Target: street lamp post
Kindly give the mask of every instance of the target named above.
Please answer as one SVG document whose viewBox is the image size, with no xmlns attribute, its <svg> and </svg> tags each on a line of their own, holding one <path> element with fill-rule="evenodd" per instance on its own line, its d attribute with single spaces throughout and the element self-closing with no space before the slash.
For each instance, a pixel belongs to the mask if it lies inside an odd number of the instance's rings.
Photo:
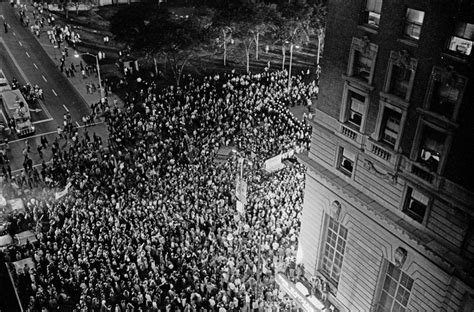
<svg viewBox="0 0 474 312">
<path fill-rule="evenodd" d="M 96 66 L 98 75 L 99 85 L 100 95 L 101 101 L 103 96 L 103 91 L 101 78 L 99 60 L 99 55 L 97 55 L 90 53 L 86 52 L 82 53 L 77 53 L 77 50 L 74 55 L 77 59 L 78 58 L 82 55 L 88 55 L 94 57 L 96 61 Z"/>
</svg>

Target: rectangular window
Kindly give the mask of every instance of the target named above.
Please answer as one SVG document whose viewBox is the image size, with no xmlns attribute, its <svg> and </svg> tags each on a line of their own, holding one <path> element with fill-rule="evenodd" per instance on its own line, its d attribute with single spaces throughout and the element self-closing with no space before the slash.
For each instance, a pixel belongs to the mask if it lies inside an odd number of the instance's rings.
<svg viewBox="0 0 474 312">
<path fill-rule="evenodd" d="M 416 221 L 422 223 L 424 219 L 426 211 L 428 207 L 429 202 L 429 198 L 427 196 L 413 188 L 409 187 L 407 189 L 406 200 L 403 212 L 409 216 Z"/>
<path fill-rule="evenodd" d="M 366 7 L 364 13 L 364 18 L 363 23 L 378 28 L 379 26 L 380 18 L 381 16 L 382 0 L 367 0 Z"/>
<path fill-rule="evenodd" d="M 349 91 L 349 103 L 350 105 L 348 121 L 355 127 L 357 131 L 360 131 L 365 110 L 365 98 L 364 96 L 352 91 Z"/>
<path fill-rule="evenodd" d="M 451 38 L 449 44 L 448 49 L 459 54 L 466 55 L 466 56 L 471 55 L 472 48 L 474 40 L 474 24 L 464 23 L 457 23 L 455 33 Z"/>
<path fill-rule="evenodd" d="M 400 113 L 388 108 L 384 109 L 383 123 L 383 127 L 382 140 L 386 143 L 393 147 L 394 147 L 396 143 L 400 133 L 400 124 L 402 115 Z"/>
<path fill-rule="evenodd" d="M 445 142 L 446 138 L 445 134 L 425 125 L 422 132 L 419 152 L 417 161 L 423 165 L 432 172 L 437 172 L 439 165 L 444 149 Z"/>
<path fill-rule="evenodd" d="M 409 8 L 408 7 L 405 20 L 404 31 L 404 36 L 405 36 L 411 39 L 418 40 L 420 39 L 420 35 L 425 13 L 422 11 L 417 10 Z"/>
<path fill-rule="evenodd" d="M 425 99 L 424 108 L 435 113 L 441 117 L 444 117 L 452 121 L 457 121 L 460 106 L 463 99 L 464 92 L 468 81 L 467 77 L 460 75 L 451 67 L 438 67 L 434 66 L 431 75 L 429 85 L 427 89 L 428 91 Z"/>
<path fill-rule="evenodd" d="M 393 64 L 392 69 L 391 76 L 391 80 L 389 86 L 389 93 L 397 96 L 403 99 L 405 99 L 408 91 L 410 87 L 411 79 L 413 71 L 408 68 L 404 66 L 398 65 Z"/>
<path fill-rule="evenodd" d="M 357 154 L 353 153 L 349 150 L 342 147 L 340 149 L 339 156 L 338 169 L 346 175 L 350 177 L 352 175 L 355 163 L 356 155 Z"/>
<path fill-rule="evenodd" d="M 368 56 L 363 54 L 359 51 L 354 51 L 354 55 L 353 76 L 354 76 L 363 80 L 369 83 L 371 74 L 373 62 L 372 58 L 368 57 Z"/>
<path fill-rule="evenodd" d="M 407 311 L 408 302 L 414 281 L 411 277 L 406 274 L 393 264 L 387 261 L 387 268 L 383 284 L 377 312 L 402 312 Z"/>
<path fill-rule="evenodd" d="M 455 85 L 451 85 L 444 83 L 440 81 L 435 81 L 433 85 L 433 91 L 430 106 L 430 110 L 437 113 L 450 119 L 453 117 L 454 110 L 459 98 L 460 92 L 462 90 Z"/>
<path fill-rule="evenodd" d="M 344 255 L 347 237 L 347 229 L 340 224 L 331 217 L 329 217 L 326 240 L 324 248 L 324 253 L 322 261 L 322 271 L 330 280 L 333 284 L 337 285 L 339 281 L 342 266 Z"/>
</svg>

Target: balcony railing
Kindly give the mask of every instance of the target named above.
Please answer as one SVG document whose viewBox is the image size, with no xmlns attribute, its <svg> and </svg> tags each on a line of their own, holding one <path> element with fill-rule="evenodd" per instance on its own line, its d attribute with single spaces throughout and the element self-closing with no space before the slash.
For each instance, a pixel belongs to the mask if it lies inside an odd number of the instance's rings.
<svg viewBox="0 0 474 312">
<path fill-rule="evenodd" d="M 404 172 L 414 177 L 421 182 L 425 182 L 426 184 L 430 185 L 436 189 L 440 188 L 442 178 L 436 173 L 431 171 L 418 162 L 412 160 L 407 157 L 403 157 L 403 163 L 402 167 Z"/>
<path fill-rule="evenodd" d="M 395 167 L 398 163 L 399 158 L 400 154 L 396 152 L 392 149 L 380 142 L 374 140 L 368 137 L 367 137 L 365 141 L 365 151 L 366 153 L 395 171 Z"/>
<path fill-rule="evenodd" d="M 358 133 L 355 131 L 346 126 L 342 125 L 341 132 L 342 134 L 352 140 L 357 141 Z"/>
<path fill-rule="evenodd" d="M 372 144 L 370 152 L 376 156 L 388 162 L 390 162 L 390 161 L 392 157 L 392 153 L 385 149 L 377 145 L 373 144 Z"/>
<path fill-rule="evenodd" d="M 434 180 L 434 174 L 430 172 L 430 171 L 415 163 L 413 163 L 411 169 L 411 173 L 423 180 L 431 184 Z"/>
<path fill-rule="evenodd" d="M 339 136 L 356 145 L 360 148 L 362 147 L 362 138 L 363 138 L 362 134 L 358 132 L 359 131 L 353 129 L 349 126 L 344 124 L 340 124 L 339 135 Z"/>
</svg>

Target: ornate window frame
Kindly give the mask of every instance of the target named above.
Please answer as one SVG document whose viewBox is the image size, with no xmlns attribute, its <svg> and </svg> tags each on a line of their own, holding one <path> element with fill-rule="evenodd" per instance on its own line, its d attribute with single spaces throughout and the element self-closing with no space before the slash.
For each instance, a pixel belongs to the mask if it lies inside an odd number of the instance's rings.
<svg viewBox="0 0 474 312">
<path fill-rule="evenodd" d="M 344 262 L 344 257 L 346 253 L 347 249 L 349 230 L 347 227 L 342 224 L 342 219 L 338 216 L 334 216 L 332 212 L 331 214 L 325 213 L 324 231 L 324 235 L 322 236 L 322 240 L 321 249 L 319 255 L 318 273 L 322 274 L 327 281 L 331 284 L 331 292 L 336 293 L 340 279 L 341 273 L 343 272 Z M 333 221 L 337 226 L 338 231 L 336 234 L 336 244 L 334 249 L 334 256 L 336 252 L 342 256 L 341 266 L 337 266 L 334 262 L 336 257 L 333 257 L 331 265 L 332 269 L 335 265 L 339 270 L 339 278 L 337 281 L 335 280 L 325 272 L 323 268 L 324 264 L 324 259 L 326 256 L 326 247 L 328 244 L 333 247 L 328 240 L 329 236 L 329 231 L 335 232 L 330 227 L 330 222 Z M 345 233 L 344 243 L 344 247 L 341 254 L 341 252 L 339 249 L 339 235 L 341 231 L 341 227 Z"/>
<path fill-rule="evenodd" d="M 352 40 L 351 47 L 349 56 L 347 72 L 347 76 L 352 78 L 358 80 L 364 84 L 371 85 L 373 81 L 373 79 L 375 68 L 376 58 L 378 50 L 378 45 L 371 43 L 367 36 L 361 38 L 353 37 Z M 368 81 L 364 81 L 364 80 L 354 76 L 354 70 L 355 52 L 357 51 L 372 60 L 372 64 L 369 76 Z"/>
<path fill-rule="evenodd" d="M 384 81 L 383 91 L 389 99 L 396 101 L 399 99 L 403 101 L 403 105 L 407 107 L 412 94 L 418 61 L 417 59 L 412 57 L 407 50 L 395 51 L 392 50 L 390 53 L 390 57 L 388 63 L 385 82 Z M 393 76 L 393 66 L 398 66 L 406 69 L 411 71 L 409 82 L 406 94 L 404 98 L 394 95 L 390 93 L 390 87 Z"/>
<path fill-rule="evenodd" d="M 392 303 L 390 307 L 390 312 L 392 309 L 394 304 L 397 304 L 403 307 L 407 312 L 409 307 L 409 306 L 415 284 L 415 280 L 408 274 L 404 272 L 402 266 L 400 266 L 395 261 L 395 263 L 386 258 L 384 258 L 382 263 L 377 285 L 377 293 L 375 297 L 373 297 L 377 299 L 374 306 L 377 308 L 373 310 L 378 312 L 383 310 L 381 306 L 382 297 L 385 291 L 385 297 L 389 296 L 393 299 Z M 389 294 L 384 290 L 384 286 L 391 283 L 395 283 L 395 292 L 393 296 Z M 389 272 L 389 268 L 392 268 L 393 271 L 398 271 L 398 279 L 396 280 L 391 276 Z M 400 295 L 404 295 L 408 293 L 408 298 L 403 305 L 400 301 Z"/>
</svg>

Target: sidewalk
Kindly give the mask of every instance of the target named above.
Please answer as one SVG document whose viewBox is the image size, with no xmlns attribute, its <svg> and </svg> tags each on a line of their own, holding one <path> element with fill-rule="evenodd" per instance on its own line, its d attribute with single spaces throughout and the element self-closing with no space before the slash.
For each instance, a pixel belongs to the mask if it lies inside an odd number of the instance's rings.
<svg viewBox="0 0 474 312">
<path fill-rule="evenodd" d="M 69 46 L 64 42 L 61 43 L 61 49 L 55 48 L 49 39 L 48 34 L 53 28 L 47 24 L 47 21 L 41 29 L 39 38 L 35 36 L 36 40 L 40 43 L 43 49 L 57 66 L 57 70 L 60 70 L 61 51 L 64 47 L 68 47 L 68 55 L 65 59 L 65 68 L 70 68 L 71 64 L 74 64 L 76 71 L 73 77 L 68 77 L 67 79 L 78 92 L 90 108 L 92 103 L 100 102 L 99 81 L 97 74 L 92 72 L 85 78 L 82 77 L 80 67 L 81 62 L 85 68 L 87 64 L 84 60 L 84 56 L 87 57 L 94 58 L 91 56 L 83 55 L 75 56 L 75 52 L 73 48 Z M 116 99 L 119 106 L 123 108 L 123 102 L 115 93 L 109 93 L 108 96 L 109 103 L 113 103 Z M 27 4 L 28 8 L 27 13 L 33 24 L 34 22 L 33 14 L 34 8 L 31 4 Z M 87 85 L 93 83 L 96 87 L 96 91 L 91 93 L 87 92 Z M 67 77 L 65 72 L 62 74 Z M 14 10 L 18 11 L 18 7 Z M 102 71 L 100 76 L 103 76 Z M 104 82 L 102 78 L 102 85 Z M 95 59 L 93 63 L 95 65 Z M 90 64 L 95 67 L 97 66 Z"/>
</svg>

